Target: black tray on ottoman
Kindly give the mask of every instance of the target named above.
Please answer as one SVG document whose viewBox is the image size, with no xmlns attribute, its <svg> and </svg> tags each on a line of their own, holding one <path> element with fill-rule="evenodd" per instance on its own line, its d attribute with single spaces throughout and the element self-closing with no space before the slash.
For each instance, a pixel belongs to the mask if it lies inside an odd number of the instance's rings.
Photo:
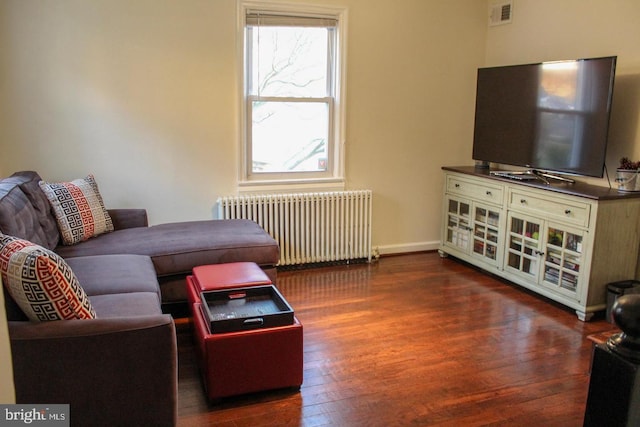
<svg viewBox="0 0 640 427">
<path fill-rule="evenodd" d="M 210 333 L 225 333 L 260 328 L 278 327 L 293 324 L 294 312 L 289 304 L 273 285 L 265 285 L 223 290 L 201 292 L 202 309 L 205 319 L 208 323 Z"/>
</svg>

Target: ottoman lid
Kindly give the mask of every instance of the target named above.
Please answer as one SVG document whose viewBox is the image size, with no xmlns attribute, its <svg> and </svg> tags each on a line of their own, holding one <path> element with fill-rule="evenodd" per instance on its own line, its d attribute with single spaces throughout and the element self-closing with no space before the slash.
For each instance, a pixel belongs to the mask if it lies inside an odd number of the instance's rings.
<svg viewBox="0 0 640 427">
<path fill-rule="evenodd" d="M 264 285 L 268 285 L 273 284 L 266 274 L 256 263 L 250 262 L 238 262 L 234 263 L 215 264 L 199 266 L 193 268 L 193 280 L 195 285 L 202 291 L 221 289 L 236 287 L 242 287 Z"/>
</svg>

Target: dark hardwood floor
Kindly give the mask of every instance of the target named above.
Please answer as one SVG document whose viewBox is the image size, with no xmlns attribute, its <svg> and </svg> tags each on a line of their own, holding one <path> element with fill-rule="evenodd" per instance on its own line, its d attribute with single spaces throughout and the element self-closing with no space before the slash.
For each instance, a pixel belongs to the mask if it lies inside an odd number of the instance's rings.
<svg viewBox="0 0 640 427">
<path fill-rule="evenodd" d="M 508 426 L 581 426 L 588 392 L 591 344 L 586 335 L 613 328 L 601 318 L 586 323 L 578 320 L 574 312 L 451 259 L 441 259 L 436 252 L 382 258 L 376 263 L 282 272 L 278 274 L 278 288 L 293 307 L 304 328 L 304 382 L 300 390 L 280 390 L 226 399 L 215 404 L 207 402 L 194 358 L 189 323 L 178 322 L 179 358 L 179 426 Z"/>
</svg>

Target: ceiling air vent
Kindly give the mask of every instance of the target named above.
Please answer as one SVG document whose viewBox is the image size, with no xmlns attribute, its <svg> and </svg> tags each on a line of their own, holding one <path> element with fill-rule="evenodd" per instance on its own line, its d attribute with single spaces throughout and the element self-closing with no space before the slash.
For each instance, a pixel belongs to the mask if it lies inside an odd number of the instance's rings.
<svg viewBox="0 0 640 427">
<path fill-rule="evenodd" d="M 493 26 L 511 23 L 512 19 L 513 7 L 513 2 L 509 1 L 491 5 L 489 12 L 489 25 Z"/>
</svg>

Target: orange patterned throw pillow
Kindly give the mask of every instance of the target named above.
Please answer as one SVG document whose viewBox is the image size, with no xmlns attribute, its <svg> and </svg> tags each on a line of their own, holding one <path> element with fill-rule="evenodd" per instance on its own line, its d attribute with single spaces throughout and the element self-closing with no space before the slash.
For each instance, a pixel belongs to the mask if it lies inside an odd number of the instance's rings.
<svg viewBox="0 0 640 427">
<path fill-rule="evenodd" d="M 70 319 L 90 319 L 95 318 L 96 314 L 88 297 L 75 276 L 69 265 L 58 255 L 47 249 L 28 241 L 11 236 L 0 234 L 0 273 L 2 282 L 11 296 L 29 319 L 33 321 L 48 321 Z"/>
<path fill-rule="evenodd" d="M 63 244 L 72 245 L 88 239 L 114 230 L 112 221 L 105 207 L 96 182 L 92 174 L 83 179 L 77 179 L 70 182 L 52 183 L 41 181 L 40 186 L 50 202 L 58 224 Z"/>
</svg>

